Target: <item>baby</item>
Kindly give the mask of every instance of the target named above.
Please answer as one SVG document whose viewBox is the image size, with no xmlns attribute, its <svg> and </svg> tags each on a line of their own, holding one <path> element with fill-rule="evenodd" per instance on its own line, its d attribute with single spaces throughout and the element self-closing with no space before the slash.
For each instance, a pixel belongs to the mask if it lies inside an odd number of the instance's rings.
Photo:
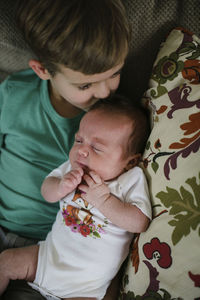
<svg viewBox="0 0 200 300">
<path fill-rule="evenodd" d="M 49 202 L 55 202 L 60 201 L 60 208 L 55 222 L 45 241 L 41 241 L 38 245 L 22 248 L 5 250 L 0 256 L 0 294 L 4 291 L 10 279 L 26 279 L 33 288 L 38 290 L 44 297 L 53 299 L 83 297 L 87 299 L 102 299 L 112 279 L 116 274 L 128 253 L 130 243 L 135 233 L 140 233 L 147 229 L 151 215 L 151 207 L 146 180 L 141 168 L 137 166 L 149 134 L 149 125 L 146 113 L 141 107 L 134 106 L 131 101 L 118 95 L 114 95 L 108 99 L 97 102 L 81 120 L 79 129 L 75 137 L 75 141 L 69 155 L 69 160 L 50 173 L 44 181 L 41 189 L 43 197 Z"/>
</svg>

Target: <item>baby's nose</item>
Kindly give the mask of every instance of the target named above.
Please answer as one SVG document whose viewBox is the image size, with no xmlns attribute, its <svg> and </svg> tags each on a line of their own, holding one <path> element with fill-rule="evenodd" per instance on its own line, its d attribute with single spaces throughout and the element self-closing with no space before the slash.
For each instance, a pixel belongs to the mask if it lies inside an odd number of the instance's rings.
<svg viewBox="0 0 200 300">
<path fill-rule="evenodd" d="M 80 147 L 79 150 L 79 154 L 84 157 L 87 157 L 89 153 L 86 147 Z"/>
</svg>

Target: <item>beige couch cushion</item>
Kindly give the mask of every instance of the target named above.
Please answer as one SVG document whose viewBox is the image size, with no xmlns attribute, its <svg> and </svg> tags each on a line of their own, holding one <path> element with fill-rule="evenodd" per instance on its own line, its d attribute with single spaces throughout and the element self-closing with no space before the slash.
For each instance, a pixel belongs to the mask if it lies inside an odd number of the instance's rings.
<svg viewBox="0 0 200 300">
<path fill-rule="evenodd" d="M 143 158 L 143 166 L 148 179 L 153 209 L 153 219 L 147 232 L 141 234 L 135 239 L 123 280 L 123 284 L 121 292 L 121 299 L 141 299 L 135 296 L 150 296 L 154 299 L 183 299 L 188 300 L 199 299 L 200 291 L 200 39 L 183 29 L 176 29 L 171 32 L 162 46 L 155 61 L 148 89 L 143 100 L 150 109 L 152 117 L 152 130 Z"/>
</svg>

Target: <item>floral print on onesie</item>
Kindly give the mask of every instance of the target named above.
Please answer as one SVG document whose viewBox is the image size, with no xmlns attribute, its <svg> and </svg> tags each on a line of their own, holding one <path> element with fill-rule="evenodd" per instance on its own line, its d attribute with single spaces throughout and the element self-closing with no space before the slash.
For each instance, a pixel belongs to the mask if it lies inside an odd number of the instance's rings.
<svg viewBox="0 0 200 300">
<path fill-rule="evenodd" d="M 91 209 L 94 207 L 87 202 L 87 201 L 82 199 L 81 196 L 81 192 L 77 189 L 74 196 L 72 201 L 76 203 L 79 207 L 76 207 L 71 205 L 67 205 L 65 201 L 63 201 L 62 213 L 64 222 L 65 222 L 65 225 L 69 227 L 73 232 L 78 233 L 85 237 L 101 238 L 101 234 L 105 234 L 104 227 L 106 227 L 107 222 L 108 223 L 106 219 L 105 219 L 103 224 L 97 224 L 93 218 L 93 214 L 91 213 Z"/>
</svg>

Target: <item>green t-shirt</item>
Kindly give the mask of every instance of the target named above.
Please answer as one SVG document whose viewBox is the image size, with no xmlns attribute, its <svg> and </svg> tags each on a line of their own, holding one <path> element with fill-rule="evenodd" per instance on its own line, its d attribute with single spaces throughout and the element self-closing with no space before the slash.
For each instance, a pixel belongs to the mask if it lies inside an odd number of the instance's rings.
<svg viewBox="0 0 200 300">
<path fill-rule="evenodd" d="M 47 81 L 42 80 L 30 69 L 12 75 L 0 85 L 0 192 L 0 225 L 20 235 L 31 238 L 44 239 L 51 227 L 55 219 L 58 208 L 58 203 L 51 204 L 46 202 L 42 197 L 40 193 L 41 185 L 46 175 L 53 169 L 61 164 L 68 159 L 69 150 L 72 146 L 74 139 L 74 135 L 78 129 L 79 123 L 84 113 L 72 119 L 62 117 L 54 110 L 49 98 Z"/>
</svg>

